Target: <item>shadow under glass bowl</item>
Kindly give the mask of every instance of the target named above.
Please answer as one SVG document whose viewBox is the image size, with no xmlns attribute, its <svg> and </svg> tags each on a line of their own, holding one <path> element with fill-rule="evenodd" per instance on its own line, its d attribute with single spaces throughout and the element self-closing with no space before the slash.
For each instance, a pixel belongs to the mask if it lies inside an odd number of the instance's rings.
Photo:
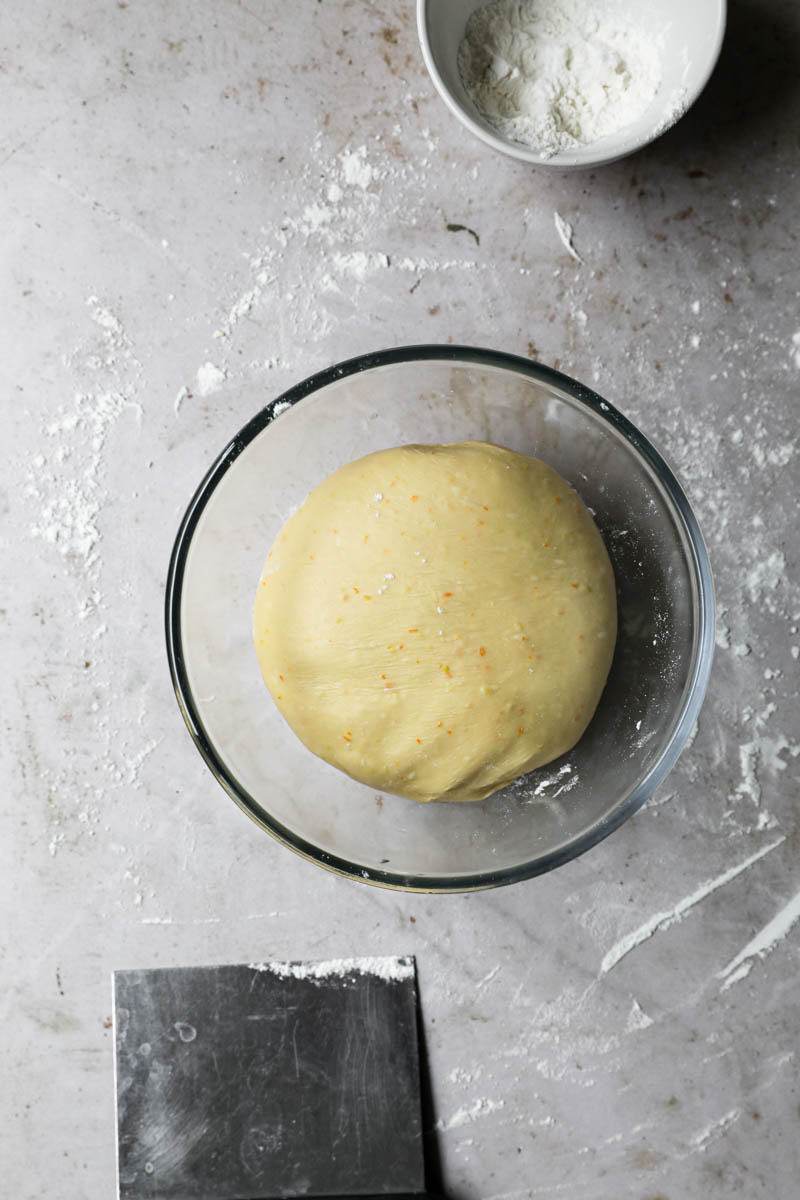
<svg viewBox="0 0 800 1200">
<path fill-rule="evenodd" d="M 643 804 L 675 763 L 698 716 L 710 672 L 714 640 L 713 587 L 708 557 L 696 520 L 674 475 L 643 435 L 600 396 L 556 371 L 505 353 L 457 346 L 419 346 L 394 349 L 349 360 L 309 378 L 266 406 L 225 448 L 200 485 L 180 525 L 169 568 L 166 603 L 167 650 L 178 702 L 195 743 L 222 787 L 259 825 L 299 853 L 336 872 L 375 884 L 409 890 L 445 892 L 485 888 L 527 879 L 569 861 L 607 836 Z M 283 721 L 262 680 L 250 633 L 254 594 L 268 550 L 283 523 L 315 486 L 343 464 L 372 451 L 415 442 L 448 442 L 473 439 L 490 441 L 545 460 L 574 485 L 594 514 L 615 568 L 620 630 L 610 677 L 591 725 L 572 752 L 479 802 L 420 804 L 362 786 L 311 754 Z"/>
</svg>

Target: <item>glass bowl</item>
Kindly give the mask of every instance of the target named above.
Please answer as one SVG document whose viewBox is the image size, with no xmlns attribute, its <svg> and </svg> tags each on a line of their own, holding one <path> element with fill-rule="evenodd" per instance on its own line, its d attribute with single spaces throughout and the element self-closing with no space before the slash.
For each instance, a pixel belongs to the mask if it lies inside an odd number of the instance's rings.
<svg viewBox="0 0 800 1200">
<path fill-rule="evenodd" d="M 687 499 L 666 463 L 634 425 L 593 392 L 552 369 L 503 353 L 455 345 L 396 348 L 346 361 L 309 378 L 264 407 L 224 449 L 200 485 L 180 525 L 169 568 L 166 602 L 167 651 L 178 703 L 196 745 L 223 788 L 259 825 L 289 847 L 332 871 L 387 887 L 434 892 L 486 888 L 530 878 L 572 859 L 606 837 L 643 804 L 675 763 L 697 718 L 709 676 L 714 642 L 713 587 L 707 551 Z M 583 738 L 569 754 L 479 802 L 420 804 L 362 786 L 311 754 L 282 720 L 262 680 L 250 634 L 254 594 L 268 550 L 283 523 L 313 488 L 342 464 L 372 451 L 413 442 L 446 442 L 481 439 L 544 459 L 572 483 L 594 514 L 612 560 L 618 588 L 619 634 L 612 669 L 597 711 Z"/>
</svg>

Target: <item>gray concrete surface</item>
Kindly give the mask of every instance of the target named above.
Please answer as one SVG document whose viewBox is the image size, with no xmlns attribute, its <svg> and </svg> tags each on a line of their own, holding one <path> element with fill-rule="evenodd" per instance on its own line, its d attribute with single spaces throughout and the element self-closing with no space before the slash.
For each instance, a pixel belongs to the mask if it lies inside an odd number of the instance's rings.
<svg viewBox="0 0 800 1200">
<path fill-rule="evenodd" d="M 410 2 L 99 2 L 35 0 L 3 11 L 2 94 L 3 528 L 2 814 L 3 980 L 2 1192 L 19 1200 L 94 1200 L 115 1193 L 109 972 L 115 967 L 414 952 L 418 962 L 441 1180 L 453 1200 L 715 1200 L 796 1195 L 800 1170 L 797 1045 L 800 889 L 798 861 L 798 654 L 796 414 L 800 368 L 797 241 L 800 11 L 787 0 L 734 4 L 719 70 L 693 112 L 643 154 L 595 173 L 555 175 L 494 156 L 451 119 L 422 68 Z M 337 359 L 389 344 L 455 340 L 530 354 L 595 386 L 641 426 L 681 474 L 709 542 L 719 594 L 719 650 L 695 740 L 654 800 L 606 843 L 550 876 L 497 892 L 444 898 L 391 894 L 332 877 L 273 843 L 227 800 L 192 747 L 170 689 L 162 638 L 163 583 L 176 524 L 205 467 L 249 416 L 283 388 Z M 553 213 L 572 224 L 579 263 L 565 252 Z"/>
</svg>

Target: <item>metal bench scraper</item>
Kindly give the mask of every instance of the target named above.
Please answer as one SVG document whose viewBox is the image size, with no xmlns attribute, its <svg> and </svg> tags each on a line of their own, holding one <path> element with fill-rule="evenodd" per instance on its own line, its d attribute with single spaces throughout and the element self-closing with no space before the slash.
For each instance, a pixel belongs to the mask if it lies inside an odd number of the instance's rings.
<svg viewBox="0 0 800 1200">
<path fill-rule="evenodd" d="M 114 973 L 114 1006 L 119 1200 L 271 1200 L 278 1197 L 417 1195 L 425 1191 L 417 1034 L 415 967 L 413 958 L 366 958 L 320 962 L 268 962 L 240 965 L 119 971 Z"/>
</svg>

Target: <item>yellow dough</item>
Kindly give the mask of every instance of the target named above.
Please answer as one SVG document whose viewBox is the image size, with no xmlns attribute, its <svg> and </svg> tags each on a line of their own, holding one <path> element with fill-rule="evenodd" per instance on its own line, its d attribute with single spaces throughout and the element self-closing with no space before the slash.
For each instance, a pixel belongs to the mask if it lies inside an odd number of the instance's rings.
<svg viewBox="0 0 800 1200">
<path fill-rule="evenodd" d="M 595 710 L 610 668 L 617 631 L 614 574 L 599 532 L 578 494 L 542 461 L 483 442 L 444 445 L 413 445 L 377 452 L 346 465 L 318 486 L 283 527 L 270 553 L 257 592 L 254 615 L 255 647 L 265 681 L 287 723 L 311 751 L 369 787 L 423 801 L 480 799 L 524 773 L 567 752 L 579 740 Z"/>
</svg>

